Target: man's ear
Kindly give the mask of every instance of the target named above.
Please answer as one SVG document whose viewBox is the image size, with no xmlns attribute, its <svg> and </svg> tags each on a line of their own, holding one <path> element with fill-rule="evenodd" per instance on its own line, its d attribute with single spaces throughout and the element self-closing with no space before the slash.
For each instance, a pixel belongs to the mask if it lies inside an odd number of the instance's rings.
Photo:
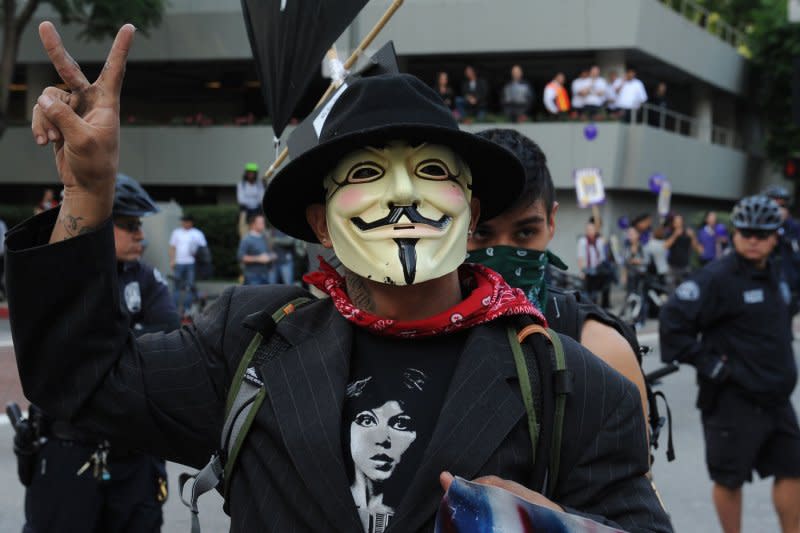
<svg viewBox="0 0 800 533">
<path fill-rule="evenodd" d="M 480 203 L 479 199 L 472 197 L 470 204 L 471 218 L 469 228 L 470 235 L 474 231 L 478 223 L 480 216 Z"/>
<path fill-rule="evenodd" d="M 560 206 L 558 202 L 554 200 L 553 206 L 549 215 L 548 226 L 549 239 L 552 240 L 554 236 L 556 228 L 556 216 Z"/>
<path fill-rule="evenodd" d="M 307 221 L 315 235 L 324 248 L 332 248 L 332 243 L 330 239 L 327 224 L 325 205 L 317 203 L 307 206 L 306 211 L 306 215 Z"/>
</svg>

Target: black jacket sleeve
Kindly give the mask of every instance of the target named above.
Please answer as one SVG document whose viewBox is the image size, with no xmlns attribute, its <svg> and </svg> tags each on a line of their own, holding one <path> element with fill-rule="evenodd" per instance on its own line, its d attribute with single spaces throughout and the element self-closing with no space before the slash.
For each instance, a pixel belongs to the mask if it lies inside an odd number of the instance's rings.
<svg viewBox="0 0 800 533">
<path fill-rule="evenodd" d="M 54 209 L 14 228 L 8 237 L 9 297 L 11 325 L 20 377 L 25 396 L 55 418 L 69 421 L 76 427 L 125 442 L 126 446 L 193 466 L 203 465 L 218 446 L 226 393 L 241 352 L 227 335 L 228 319 L 234 289 L 227 290 L 195 324 L 167 334 L 160 333 L 133 337 L 120 306 L 111 222 L 96 231 L 59 243 L 47 244 L 57 213 Z"/>
<path fill-rule="evenodd" d="M 562 440 L 561 470 L 553 499 L 571 513 L 585 516 L 601 523 L 620 528 L 631 533 L 672 532 L 672 526 L 653 484 L 648 477 L 649 465 L 649 452 L 640 398 L 636 386 L 576 342 L 562 335 L 568 367 L 574 375 L 574 392 L 568 397 Z"/>
<path fill-rule="evenodd" d="M 726 310 L 721 303 L 721 288 L 715 283 L 714 274 L 705 268 L 699 271 L 687 281 L 680 285 L 661 309 L 659 321 L 661 359 L 666 363 L 677 361 L 691 364 L 699 368 L 709 363 L 709 359 L 718 357 L 723 354 L 716 354 L 711 347 L 703 343 L 699 337 L 700 333 L 716 322 Z"/>
<path fill-rule="evenodd" d="M 138 334 L 162 331 L 167 332 L 177 329 L 180 325 L 178 314 L 166 283 L 163 277 L 155 268 L 146 266 L 145 281 L 142 291 L 142 308 L 144 312 L 141 330 L 136 330 Z"/>
</svg>

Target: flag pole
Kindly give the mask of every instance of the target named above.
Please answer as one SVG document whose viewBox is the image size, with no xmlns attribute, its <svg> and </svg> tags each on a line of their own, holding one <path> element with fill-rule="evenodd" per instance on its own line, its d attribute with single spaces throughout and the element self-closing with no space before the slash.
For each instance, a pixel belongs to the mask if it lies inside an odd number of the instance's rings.
<svg viewBox="0 0 800 533">
<path fill-rule="evenodd" d="M 393 0 L 393 2 L 371 30 L 343 64 L 345 70 L 349 70 L 356 62 L 386 25 L 394 14 L 401 6 L 404 0 Z M 288 147 L 284 147 L 276 159 L 265 172 L 263 178 L 266 182 L 272 176 L 277 168 L 285 161 L 288 156 Z M 316 104 L 314 110 L 318 107 L 338 88 L 341 83 L 334 80 L 323 95 Z"/>
</svg>

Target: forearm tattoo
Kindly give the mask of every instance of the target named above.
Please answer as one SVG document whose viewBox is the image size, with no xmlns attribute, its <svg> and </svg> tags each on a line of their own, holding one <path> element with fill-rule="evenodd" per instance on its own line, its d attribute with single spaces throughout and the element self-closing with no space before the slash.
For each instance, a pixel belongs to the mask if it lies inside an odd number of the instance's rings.
<svg viewBox="0 0 800 533">
<path fill-rule="evenodd" d="M 367 286 L 362 277 L 348 271 L 345 277 L 348 294 L 352 302 L 357 308 L 371 313 L 375 313 L 375 303 Z"/>
<path fill-rule="evenodd" d="M 85 224 L 84 217 L 71 215 L 67 213 L 61 213 L 58 218 L 59 222 L 66 234 L 64 240 L 90 232 L 97 228 Z"/>
</svg>

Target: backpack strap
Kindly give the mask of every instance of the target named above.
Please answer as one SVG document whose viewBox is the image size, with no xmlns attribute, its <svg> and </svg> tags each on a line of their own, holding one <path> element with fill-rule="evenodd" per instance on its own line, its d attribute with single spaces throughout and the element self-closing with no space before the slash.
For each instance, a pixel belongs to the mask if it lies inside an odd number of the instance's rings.
<svg viewBox="0 0 800 533">
<path fill-rule="evenodd" d="M 537 324 L 530 324 L 518 332 L 509 327 L 508 334 L 514 357 L 527 414 L 534 461 L 533 476 L 533 486 L 547 496 L 553 494 L 558 478 L 560 463 L 560 455 L 567 394 L 572 393 L 572 376 L 566 367 L 566 360 L 563 346 L 557 332 Z M 538 385 L 542 391 L 541 423 L 538 422 L 533 400 L 534 374 L 532 370 L 535 364 L 538 368 L 540 380 Z M 547 357 L 535 356 L 547 352 Z"/>
<path fill-rule="evenodd" d="M 233 470 L 241 448 L 256 415 L 267 394 L 257 368 L 262 360 L 278 353 L 285 342 L 273 333 L 276 325 L 299 307 L 310 302 L 312 298 L 302 297 L 293 300 L 280 308 L 271 315 L 271 320 L 255 333 L 241 359 L 233 380 L 227 397 L 224 423 L 219 450 L 213 454 L 208 464 L 195 474 L 182 473 L 179 477 L 179 493 L 182 501 L 190 510 L 192 515 L 191 533 L 200 533 L 200 529 L 197 503 L 200 496 L 219 486 L 220 480 L 224 482 L 223 494 L 228 494 Z M 183 499 L 184 487 L 190 479 L 193 480 L 190 500 Z"/>
</svg>

